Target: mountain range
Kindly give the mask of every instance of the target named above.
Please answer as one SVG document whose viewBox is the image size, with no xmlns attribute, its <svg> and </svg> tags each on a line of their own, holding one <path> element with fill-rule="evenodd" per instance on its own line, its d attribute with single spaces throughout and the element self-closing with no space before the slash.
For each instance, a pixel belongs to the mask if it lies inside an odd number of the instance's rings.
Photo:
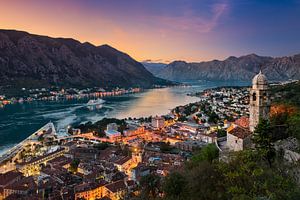
<svg viewBox="0 0 300 200">
<path fill-rule="evenodd" d="M 146 70 L 142 64 L 136 61 L 128 55 L 117 50 L 107 45 L 95 46 L 89 43 L 82 43 L 76 40 L 68 38 L 53 38 L 46 36 L 34 35 L 23 31 L 7 30 L 0 30 L 0 88 L 9 87 L 13 88 L 22 87 L 28 87 L 32 88 L 56 86 L 69 87 L 133 87 L 137 86 L 146 88 L 161 84 L 170 84 L 170 82 L 154 77 L 150 72 Z"/>
<path fill-rule="evenodd" d="M 300 79 L 300 54 L 292 56 L 280 57 L 275 58 L 271 57 L 259 56 L 255 54 L 245 55 L 246 56 L 236 57 L 232 56 L 222 61 L 216 60 L 205 62 L 194 62 L 190 63 L 183 61 L 175 61 L 162 67 L 161 65 L 153 70 L 155 65 L 144 64 L 146 68 L 156 76 L 166 79 L 179 81 L 190 80 L 208 80 L 221 81 L 240 80 L 247 81 L 251 80 L 256 73 L 261 69 L 268 79 L 274 81 L 278 81 L 292 79 Z"/>
<path fill-rule="evenodd" d="M 175 61 L 169 64 L 145 62 L 142 64 L 136 61 L 125 53 L 119 51 L 108 45 L 96 46 L 87 42 L 83 43 L 70 38 L 53 38 L 46 36 L 36 35 L 21 31 L 9 30 L 0 30 L 0 90 L 3 88 L 19 88 L 24 87 L 33 88 L 57 86 L 62 87 L 76 87 L 80 88 L 89 87 L 139 87 L 148 88 L 158 85 L 169 85 L 173 83 L 164 79 L 173 81 L 196 80 L 214 80 L 219 81 L 240 80 L 249 81 L 261 69 L 268 79 L 276 81 L 281 80 L 296 79 L 300 79 L 300 54 L 292 56 L 288 56 L 275 58 L 252 54 L 239 57 L 232 56 L 222 61 L 216 60 L 205 62 L 195 62 Z"/>
</svg>

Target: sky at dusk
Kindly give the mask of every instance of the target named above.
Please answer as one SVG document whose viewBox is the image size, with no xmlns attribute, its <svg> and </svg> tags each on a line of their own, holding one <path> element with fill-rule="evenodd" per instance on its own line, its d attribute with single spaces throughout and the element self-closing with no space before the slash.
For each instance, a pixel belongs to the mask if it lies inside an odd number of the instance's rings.
<svg viewBox="0 0 300 200">
<path fill-rule="evenodd" d="M 31 33 L 56 37 L 67 37 L 76 39 L 82 42 L 89 42 L 95 45 L 108 44 L 130 55 L 139 61 L 148 60 L 159 62 L 169 62 L 174 60 L 201 61 L 216 59 L 224 59 L 230 55 L 238 56 L 253 53 L 270 56 L 282 56 L 300 53 L 300 0 L 163 0 L 50 0 L 0 0 L 0 29 L 10 29 L 23 30 Z"/>
</svg>

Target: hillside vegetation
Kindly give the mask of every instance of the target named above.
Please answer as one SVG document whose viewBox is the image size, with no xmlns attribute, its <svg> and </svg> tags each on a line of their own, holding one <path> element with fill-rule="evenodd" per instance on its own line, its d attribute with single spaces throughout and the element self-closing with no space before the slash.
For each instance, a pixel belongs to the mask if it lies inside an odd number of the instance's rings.
<svg viewBox="0 0 300 200">
<path fill-rule="evenodd" d="M 284 140 L 289 137 L 297 137 L 300 141 L 300 114 L 299 110 L 300 90 L 299 82 L 283 86 L 279 86 L 272 88 L 272 95 L 276 96 L 273 107 L 277 105 L 277 110 L 273 112 L 270 120 L 261 120 L 254 132 L 252 140 L 255 148 L 238 152 L 230 152 L 225 159 L 214 144 L 210 144 L 194 153 L 193 157 L 187 162 L 183 169 L 178 169 L 163 178 L 153 174 L 144 177 L 141 181 L 141 195 L 135 199 L 142 200 L 223 200 L 300 200 L 299 174 L 300 164 L 296 162 L 289 162 L 284 158 L 283 149 L 276 149 L 275 144 L 279 139 Z"/>
</svg>

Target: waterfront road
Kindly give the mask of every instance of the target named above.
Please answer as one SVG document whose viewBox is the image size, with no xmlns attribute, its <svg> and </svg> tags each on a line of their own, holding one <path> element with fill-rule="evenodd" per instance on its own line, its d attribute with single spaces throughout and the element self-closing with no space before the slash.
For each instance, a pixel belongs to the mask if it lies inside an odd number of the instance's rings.
<svg viewBox="0 0 300 200">
<path fill-rule="evenodd" d="M 52 131 L 49 133 L 52 134 L 56 135 L 56 131 L 53 123 L 51 122 L 49 122 L 41 128 L 25 139 L 24 140 L 13 147 L 9 149 L 1 155 L 0 156 L 0 164 L 2 164 L 2 162 L 6 161 L 13 158 L 17 153 L 21 151 L 26 144 L 31 141 L 37 141 L 39 135 L 43 134 L 46 130 L 46 132 Z"/>
</svg>

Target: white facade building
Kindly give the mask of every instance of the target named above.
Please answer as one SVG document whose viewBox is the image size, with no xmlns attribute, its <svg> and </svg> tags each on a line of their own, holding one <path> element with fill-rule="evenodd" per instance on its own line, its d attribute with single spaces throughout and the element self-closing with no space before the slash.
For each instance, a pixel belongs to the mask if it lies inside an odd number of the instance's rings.
<svg viewBox="0 0 300 200">
<path fill-rule="evenodd" d="M 163 128 L 164 126 L 165 121 L 163 117 L 157 116 L 152 118 L 152 124 L 151 122 L 152 127 L 153 127 L 157 129 Z"/>
</svg>

